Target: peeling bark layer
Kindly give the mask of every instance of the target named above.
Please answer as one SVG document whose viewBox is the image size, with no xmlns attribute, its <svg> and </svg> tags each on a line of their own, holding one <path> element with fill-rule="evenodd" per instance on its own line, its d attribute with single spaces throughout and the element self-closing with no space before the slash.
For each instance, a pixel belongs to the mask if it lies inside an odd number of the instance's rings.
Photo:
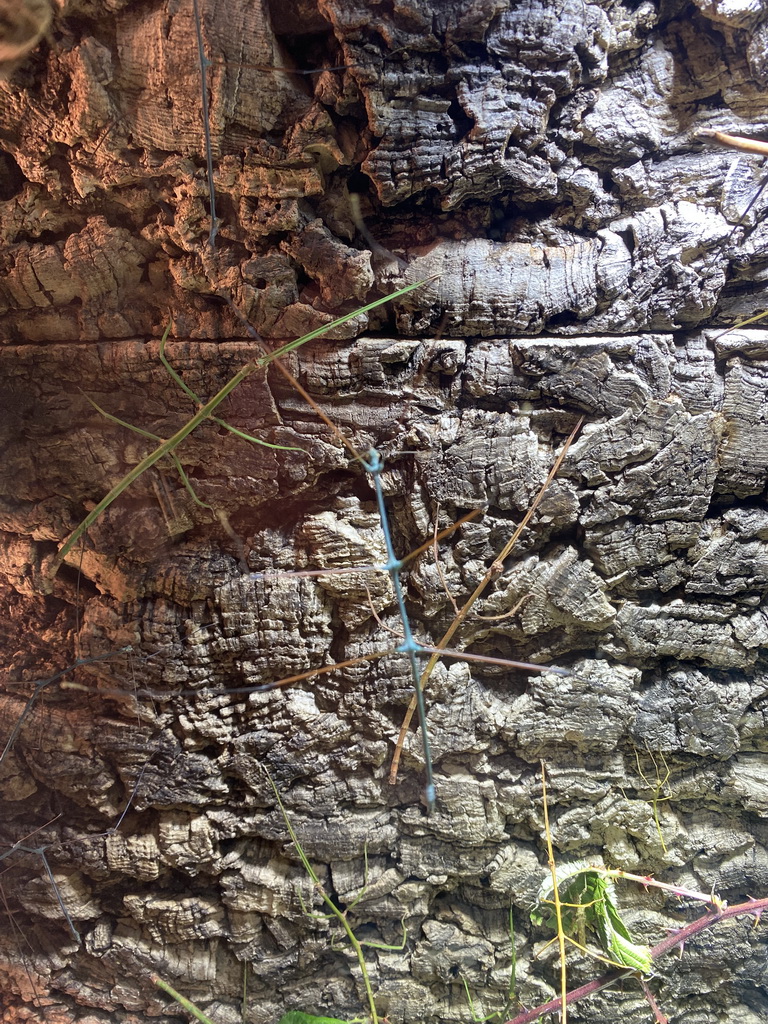
<svg viewBox="0 0 768 1024">
<path fill-rule="evenodd" d="M 321 882 L 346 906 L 368 885 L 349 917 L 362 938 L 406 948 L 367 950 L 378 1010 L 392 1021 L 470 1021 L 464 978 L 479 1010 L 503 1014 L 515 944 L 518 999 L 528 1007 L 555 995 L 556 962 L 527 916 L 546 872 L 539 759 L 547 762 L 557 859 L 588 858 L 738 901 L 768 893 L 767 707 L 768 467 L 768 333 L 757 325 L 724 334 L 725 326 L 765 305 L 765 228 L 755 158 L 706 146 L 702 128 L 756 135 L 765 127 L 766 19 L 754 3 L 673 3 L 404 3 L 391 9 L 334 0 L 203 4 L 218 231 L 213 252 L 191 2 L 109 3 L 107 12 L 76 0 L 58 12 L 47 38 L 0 88 L 2 280 L 0 554 L 4 676 L 0 721 L 12 747 L 0 766 L 2 883 L 12 924 L 0 928 L 2 1019 L 81 1024 L 178 1016 L 148 980 L 157 972 L 225 1024 L 238 1022 L 245 975 L 247 1022 L 267 1024 L 289 1009 L 358 1017 L 365 1000 L 356 963 L 327 923 L 302 912 L 315 896 L 276 806 L 267 768 Z M 530 526 L 452 645 L 481 654 L 570 667 L 570 677 L 443 659 L 426 690 L 439 798 L 434 815 L 424 814 L 422 743 L 410 733 L 397 786 L 387 784 L 391 755 L 412 685 L 401 642 L 389 576 L 369 569 L 387 557 L 368 477 L 276 368 L 252 374 L 218 410 L 228 423 L 285 450 L 249 444 L 208 420 L 176 452 L 200 501 L 197 505 L 169 460 L 158 463 L 101 515 L 50 586 L 46 574 L 60 545 L 111 486 L 156 445 L 93 408 L 167 439 L 196 409 L 159 362 L 159 338 L 170 319 L 169 360 L 189 388 L 206 400 L 262 349 L 246 336 L 245 316 L 271 345 L 324 324 L 394 286 L 440 275 L 387 311 L 364 314 L 285 362 L 356 448 L 383 452 L 386 501 L 398 555 L 413 549 L 471 509 L 483 511 L 405 567 L 403 579 L 417 637 L 434 645 L 527 511 L 577 418 L 586 421 Z M 666 1013 L 697 1024 L 756 1024 L 766 1016 L 765 937 L 744 920 L 701 935 L 680 961 L 660 961 L 652 985 Z M 698 912 L 672 898 L 622 891 L 634 938 L 651 944 Z M 579 1020 L 647 1021 L 649 1007 L 631 986 L 581 1004 Z M 292 687 L 260 693 L 256 686 L 353 658 L 361 660 Z M 574 985 L 601 972 L 593 961 L 572 959 Z M 362 232 L 348 194 L 361 189 Z"/>
</svg>

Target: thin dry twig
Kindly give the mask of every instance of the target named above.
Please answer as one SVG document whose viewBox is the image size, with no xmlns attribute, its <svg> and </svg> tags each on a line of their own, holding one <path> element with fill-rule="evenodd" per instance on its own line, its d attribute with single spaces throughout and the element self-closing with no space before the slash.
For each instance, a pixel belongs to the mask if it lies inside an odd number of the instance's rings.
<svg viewBox="0 0 768 1024">
<path fill-rule="evenodd" d="M 438 546 L 438 521 L 440 506 L 438 505 L 435 516 L 432 545 L 433 554 L 435 567 L 442 585 L 444 592 L 448 598 L 453 608 L 455 616 L 459 616 L 459 609 L 456 601 L 448 586 L 440 561 Z"/>
<path fill-rule="evenodd" d="M 702 129 L 697 133 L 699 137 L 708 139 L 728 147 L 755 154 L 764 156 L 768 156 L 768 142 L 709 129 Z"/>
<path fill-rule="evenodd" d="M 585 420 L 581 416 L 570 434 L 530 507 L 511 537 L 454 619 L 441 639 L 436 645 L 437 650 L 446 647 L 467 617 L 470 611 L 492 580 L 503 572 L 505 559 L 509 556 L 523 531 L 534 516 L 547 490 L 556 476 L 569 449 Z M 406 712 L 400 731 L 391 764 L 389 780 L 390 785 L 395 785 L 404 744 L 416 709 L 416 701 L 412 699 Z M 421 685 L 423 690 L 440 656 L 434 653 L 421 676 Z"/>
</svg>

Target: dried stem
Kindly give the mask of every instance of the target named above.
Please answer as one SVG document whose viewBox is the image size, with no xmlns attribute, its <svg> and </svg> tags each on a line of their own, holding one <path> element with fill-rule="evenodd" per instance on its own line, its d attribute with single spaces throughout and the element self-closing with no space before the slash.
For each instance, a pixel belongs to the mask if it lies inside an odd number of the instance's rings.
<svg viewBox="0 0 768 1024">
<path fill-rule="evenodd" d="M 534 515 L 546 492 L 557 474 L 570 446 L 574 440 L 583 423 L 582 416 L 571 432 L 547 477 L 527 512 L 509 540 L 452 622 L 445 634 L 435 646 L 439 649 L 447 646 L 467 617 L 471 609 L 491 582 L 503 571 L 503 562 L 510 554 L 522 533 Z M 399 765 L 405 740 L 417 707 L 416 698 L 412 698 L 401 727 L 391 765 L 389 779 L 390 786 L 396 784 Z M 424 689 L 431 674 L 440 659 L 440 653 L 435 653 L 430 659 L 421 677 L 421 688 Z"/>
</svg>

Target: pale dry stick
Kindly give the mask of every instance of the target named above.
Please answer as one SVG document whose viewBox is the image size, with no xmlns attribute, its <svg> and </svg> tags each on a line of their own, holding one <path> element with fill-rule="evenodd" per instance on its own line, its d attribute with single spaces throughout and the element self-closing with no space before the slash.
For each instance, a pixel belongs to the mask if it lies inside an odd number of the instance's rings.
<svg viewBox="0 0 768 1024">
<path fill-rule="evenodd" d="M 441 582 L 443 589 L 451 604 L 454 611 L 454 615 L 459 616 L 459 609 L 456 601 L 448 586 L 440 561 L 438 546 L 438 520 L 440 509 L 439 502 L 438 504 L 435 515 L 432 547 L 435 567 Z"/>
<path fill-rule="evenodd" d="M 312 678 L 314 676 L 327 674 L 339 669 L 354 666 L 369 661 L 381 659 L 398 653 L 397 647 L 383 651 L 359 656 L 310 670 L 272 682 L 256 686 L 232 688 L 228 688 L 223 692 L 228 693 L 251 692 L 265 692 Z"/>
<path fill-rule="evenodd" d="M 567 1024 L 567 973 L 565 944 L 566 940 L 562 917 L 562 907 L 559 892 L 559 886 L 550 827 L 547 795 L 546 768 L 545 762 L 541 760 L 542 784 L 542 799 L 548 862 L 553 884 L 553 901 L 557 926 L 557 939 L 560 957 L 561 998 L 560 1003 L 562 1024 Z"/>
<path fill-rule="evenodd" d="M 467 513 L 432 537 L 404 556 L 401 560 L 405 565 L 412 561 L 434 546 L 435 541 L 439 541 L 449 536 L 456 531 L 459 527 L 472 520 L 482 513 L 483 509 L 477 508 Z"/>
<path fill-rule="evenodd" d="M 569 669 L 501 658 L 441 647 L 423 646 L 420 649 L 422 653 L 426 653 L 439 657 L 446 657 L 461 660 L 527 671 L 549 672 L 565 677 L 573 675 Z"/>
<path fill-rule="evenodd" d="M 699 137 L 709 139 L 727 147 L 737 149 L 742 151 L 764 156 L 768 156 L 768 142 L 709 129 L 701 129 L 697 134 Z"/>
<path fill-rule="evenodd" d="M 471 609 L 490 583 L 503 572 L 505 559 L 509 556 L 520 536 L 536 512 L 545 494 L 555 477 L 569 449 L 584 421 L 584 417 L 580 417 L 570 434 L 530 507 L 511 537 L 463 606 L 435 648 L 439 651 L 448 644 L 467 617 Z M 412 698 L 402 724 L 390 768 L 389 784 L 395 786 L 404 744 L 417 706 L 416 701 Z M 431 657 L 422 675 L 421 684 L 423 690 L 441 655 L 437 653 Z M 541 671 L 547 670 L 545 666 L 536 666 L 536 670 Z"/>
</svg>

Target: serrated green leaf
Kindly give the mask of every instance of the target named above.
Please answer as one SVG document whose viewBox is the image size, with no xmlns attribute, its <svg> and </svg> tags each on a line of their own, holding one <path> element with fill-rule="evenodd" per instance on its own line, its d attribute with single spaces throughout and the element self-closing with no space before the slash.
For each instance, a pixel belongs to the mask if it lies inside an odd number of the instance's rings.
<svg viewBox="0 0 768 1024">
<path fill-rule="evenodd" d="M 561 902 L 561 917 L 565 933 L 573 937 L 579 925 L 590 928 L 597 938 L 602 952 L 615 962 L 643 973 L 652 971 L 652 959 L 649 947 L 635 943 L 620 915 L 616 901 L 615 889 L 610 878 L 603 869 L 577 862 L 570 865 L 557 867 L 558 888 Z M 537 902 L 530 914 L 532 923 L 557 928 L 552 900 L 553 893 L 551 878 L 547 878 L 540 888 Z"/>
<path fill-rule="evenodd" d="M 649 947 L 631 942 L 614 932 L 611 941 L 608 953 L 613 960 L 627 967 L 645 974 L 650 973 L 653 966 L 652 954 Z"/>
</svg>

